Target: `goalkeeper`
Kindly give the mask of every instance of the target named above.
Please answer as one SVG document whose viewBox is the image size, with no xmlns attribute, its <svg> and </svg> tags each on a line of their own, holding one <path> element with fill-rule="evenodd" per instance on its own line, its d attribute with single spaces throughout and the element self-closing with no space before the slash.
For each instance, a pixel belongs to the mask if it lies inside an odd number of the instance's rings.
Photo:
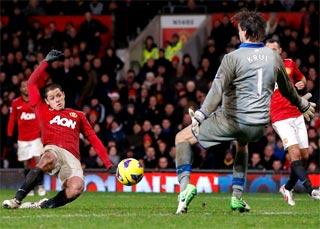
<svg viewBox="0 0 320 229">
<path fill-rule="evenodd" d="M 255 142 L 263 136 L 264 128 L 269 122 L 269 114 L 270 100 L 276 81 L 282 94 L 303 113 L 306 119 L 313 118 L 315 104 L 299 96 L 291 84 L 285 71 L 281 57 L 275 52 L 265 47 L 262 42 L 265 31 L 265 20 L 256 12 L 243 11 L 235 15 L 232 19 L 238 24 L 239 36 L 242 43 L 238 49 L 224 56 L 212 85 L 200 109 L 194 112 L 190 108 L 189 113 L 192 119 L 192 124 L 176 134 L 176 168 L 180 187 L 179 202 L 176 214 L 186 213 L 188 206 L 196 194 L 196 187 L 190 183 L 190 175 L 192 168 L 193 153 L 190 146 L 198 142 L 206 149 L 225 141 L 236 140 L 237 151 L 233 171 L 231 208 L 241 212 L 250 210 L 249 205 L 242 199 L 242 195 L 245 182 L 248 157 L 248 142 Z M 223 106 L 217 108 L 221 101 Z"/>
</svg>

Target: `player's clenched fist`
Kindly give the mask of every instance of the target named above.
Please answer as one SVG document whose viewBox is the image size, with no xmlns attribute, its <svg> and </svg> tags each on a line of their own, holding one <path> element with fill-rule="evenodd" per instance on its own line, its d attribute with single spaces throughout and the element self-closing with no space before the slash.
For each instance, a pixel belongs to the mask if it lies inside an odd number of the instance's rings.
<svg viewBox="0 0 320 229">
<path fill-rule="evenodd" d="M 308 105 L 302 110 L 304 118 L 308 121 L 310 121 L 314 116 L 316 104 L 312 102 L 309 102 L 307 101 L 312 97 L 312 94 L 310 93 L 305 94 L 302 98 L 302 99 L 306 100 L 306 102 L 308 102 Z"/>
<path fill-rule="evenodd" d="M 192 120 L 192 124 L 191 125 L 192 131 L 195 136 L 197 136 L 199 135 L 199 131 L 201 123 L 206 119 L 205 115 L 199 110 L 195 111 L 195 112 L 191 109 L 189 107 L 189 114 Z"/>
<path fill-rule="evenodd" d="M 62 52 L 54 49 L 50 51 L 45 58 L 45 60 L 49 63 L 51 63 L 58 60 L 62 60 L 64 56 L 63 52 Z"/>
</svg>

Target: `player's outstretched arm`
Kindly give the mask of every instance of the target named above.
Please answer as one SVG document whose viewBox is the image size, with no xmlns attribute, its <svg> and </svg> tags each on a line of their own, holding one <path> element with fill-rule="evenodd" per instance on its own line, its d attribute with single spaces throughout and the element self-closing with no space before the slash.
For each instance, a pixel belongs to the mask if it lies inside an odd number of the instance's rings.
<svg viewBox="0 0 320 229">
<path fill-rule="evenodd" d="M 44 83 L 48 77 L 48 75 L 45 70 L 48 66 L 48 62 L 44 61 L 40 63 L 40 64 L 34 71 L 31 75 L 28 81 L 28 86 L 29 102 L 31 106 L 35 106 L 41 101 L 40 90 L 39 92 L 40 88 L 44 85 Z"/>
<path fill-rule="evenodd" d="M 107 170 L 109 170 L 113 165 L 109 158 L 107 151 L 105 147 L 101 141 L 97 136 L 93 129 L 84 115 L 85 114 L 81 114 L 80 119 L 81 117 L 81 131 L 88 140 L 93 147 L 104 164 Z"/>
<path fill-rule="evenodd" d="M 40 92 L 39 89 L 43 87 L 45 84 L 48 77 L 48 75 L 46 72 L 46 68 L 48 67 L 49 63 L 62 59 L 65 55 L 61 52 L 56 50 L 51 50 L 40 64 L 31 75 L 28 81 L 29 102 L 32 106 L 36 106 L 41 100 Z"/>
<path fill-rule="evenodd" d="M 307 121 L 311 121 L 310 120 L 314 115 L 315 109 L 315 104 L 308 101 L 308 99 L 299 96 L 295 88 L 291 83 L 288 76 L 287 75 L 285 68 L 281 59 L 279 57 L 279 68 L 277 72 L 277 81 L 278 87 L 282 95 L 286 98 L 294 105 L 298 107 L 298 108 L 303 114 Z"/>
<path fill-rule="evenodd" d="M 224 56 L 224 57 L 218 70 L 214 80 L 213 79 L 212 85 L 200 109 L 201 112 L 207 117 L 213 112 L 216 110 L 220 103 L 221 102 L 223 93 L 225 89 L 229 84 L 232 80 L 234 76 L 233 72 L 234 66 L 233 62 L 231 57 L 228 54 Z"/>
</svg>

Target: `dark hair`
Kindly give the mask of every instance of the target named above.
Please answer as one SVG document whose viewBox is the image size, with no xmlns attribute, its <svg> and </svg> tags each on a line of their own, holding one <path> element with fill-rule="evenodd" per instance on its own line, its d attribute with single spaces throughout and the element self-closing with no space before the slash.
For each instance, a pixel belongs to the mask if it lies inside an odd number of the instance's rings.
<svg viewBox="0 0 320 229">
<path fill-rule="evenodd" d="M 275 39 L 268 39 L 268 41 L 267 39 L 265 43 L 267 44 L 268 43 L 277 43 L 280 48 L 281 48 L 281 44 L 279 40 Z"/>
<path fill-rule="evenodd" d="M 55 83 L 51 83 L 47 85 L 43 88 L 43 98 L 47 98 L 47 94 L 49 91 L 57 89 L 57 88 L 61 90 L 62 92 L 63 90 L 61 86 L 61 85 Z"/>
<path fill-rule="evenodd" d="M 250 40 L 251 41 L 262 41 L 264 37 L 266 24 L 265 20 L 258 12 L 245 10 L 238 13 L 232 17 L 232 21 L 238 23 L 240 27 L 243 31 L 246 31 L 246 38 Z"/>
</svg>

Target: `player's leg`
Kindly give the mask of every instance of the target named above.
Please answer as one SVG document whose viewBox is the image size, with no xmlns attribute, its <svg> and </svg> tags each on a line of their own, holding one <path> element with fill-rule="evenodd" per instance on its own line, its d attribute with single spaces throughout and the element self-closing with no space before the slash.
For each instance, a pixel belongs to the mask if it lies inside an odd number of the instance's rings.
<svg viewBox="0 0 320 229">
<path fill-rule="evenodd" d="M 27 175 L 30 171 L 30 162 L 29 164 L 30 159 L 28 160 L 23 161 L 24 167 L 24 172 L 23 170 L 24 174 L 25 179 Z M 31 190 L 28 194 L 28 196 L 34 196 L 34 190 Z"/>
<path fill-rule="evenodd" d="M 59 178 L 62 182 L 63 186 L 63 190 L 58 193 L 57 195 L 50 199 L 43 199 L 37 202 L 28 202 L 21 205 L 21 208 L 56 208 L 64 205 L 76 199 L 80 195 L 84 188 L 83 170 L 80 162 L 75 156 L 68 151 L 64 149 L 57 146 L 51 145 L 50 147 L 55 151 L 58 159 L 58 168 L 59 166 L 58 174 Z"/>
<path fill-rule="evenodd" d="M 46 191 L 43 184 L 44 180 L 44 174 L 40 174 L 37 178 L 36 185 L 36 191 L 39 196 L 44 196 L 46 195 Z M 40 161 L 40 157 L 33 157 L 33 159 L 37 164 Z"/>
<path fill-rule="evenodd" d="M 5 200 L 3 203 L 3 207 L 6 208 L 18 208 L 20 205 L 22 201 L 30 191 L 31 190 L 33 190 L 36 185 L 37 178 L 39 175 L 43 175 L 44 172 L 48 172 L 54 169 L 55 168 L 55 164 L 57 159 L 55 153 L 52 153 L 54 152 L 47 150 L 49 151 L 45 151 L 39 162 L 34 169 L 31 169 L 29 173 L 27 175 L 24 182 L 21 187 L 20 187 L 16 193 L 15 198 L 10 200 Z"/>
<path fill-rule="evenodd" d="M 293 195 L 293 189 L 295 185 L 298 180 L 298 176 L 297 175 L 292 168 L 292 167 L 294 163 L 292 164 L 293 161 L 300 161 L 301 157 L 300 155 L 300 151 L 297 132 L 297 128 L 294 122 L 294 118 L 292 118 L 284 120 L 278 121 L 272 124 L 272 125 L 274 129 L 281 139 L 283 143 L 285 149 L 289 155 L 289 156 L 291 163 L 291 171 L 289 177 L 289 178 L 286 184 L 281 186 L 279 190 L 279 191 L 282 195 L 284 199 L 290 206 L 294 206 L 295 204 L 294 198 Z"/>
<path fill-rule="evenodd" d="M 80 196 L 84 188 L 84 181 L 82 177 L 74 176 L 69 178 L 64 182 L 64 183 L 63 187 L 65 188 L 57 194 L 57 195 L 50 199 L 46 201 L 43 201 L 40 205 L 41 208 L 55 208 L 63 206 L 71 202 Z"/>
<path fill-rule="evenodd" d="M 237 141 L 236 142 L 236 154 L 233 169 L 233 174 L 232 187 L 233 191 L 230 206 L 232 210 L 237 210 L 241 212 L 249 211 L 250 209 L 249 205 L 242 199 L 242 195 L 244 190 L 244 186 L 247 173 L 248 161 L 248 145 L 243 143 L 242 144 Z"/>
<path fill-rule="evenodd" d="M 190 184 L 190 176 L 192 168 L 193 154 L 191 146 L 197 142 L 197 139 L 193 135 L 191 129 L 191 125 L 178 132 L 176 136 L 175 142 L 176 146 L 176 167 L 178 179 L 180 185 L 179 204 L 176 213 L 177 214 L 185 213 L 189 204 L 196 194 L 196 187 Z"/>
<path fill-rule="evenodd" d="M 300 150 L 300 161 L 295 162 L 295 167 L 294 169 L 292 168 L 298 178 L 302 183 L 308 193 L 313 199 L 320 200 L 320 193 L 317 189 L 313 189 L 310 181 L 307 176 L 306 164 L 309 156 L 308 149 L 309 146 L 308 137 L 306 126 L 302 115 L 294 120 L 295 125 L 297 129 L 297 133 L 299 146 Z"/>
</svg>

